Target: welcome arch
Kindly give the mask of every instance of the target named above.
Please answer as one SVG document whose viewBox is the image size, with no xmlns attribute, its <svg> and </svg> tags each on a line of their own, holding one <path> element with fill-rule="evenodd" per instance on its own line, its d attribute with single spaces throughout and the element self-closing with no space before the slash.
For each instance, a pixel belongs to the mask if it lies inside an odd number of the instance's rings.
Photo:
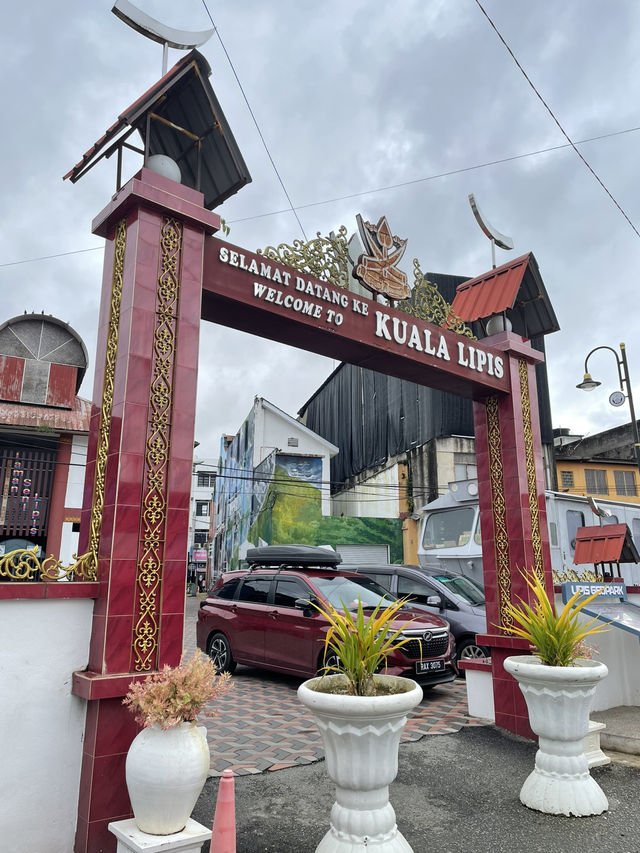
<svg viewBox="0 0 640 853">
<path fill-rule="evenodd" d="M 519 336 L 507 332 L 476 342 L 213 237 L 220 226 L 219 217 L 205 208 L 203 194 L 145 169 L 125 185 L 93 222 L 93 232 L 106 239 L 95 376 L 80 547 L 96 565 L 100 592 L 95 604 L 88 671 L 74 673 L 73 691 L 88 701 L 76 851 L 112 849 L 107 823 L 131 815 L 124 777 L 126 752 L 137 728 L 121 702 L 131 680 L 179 660 L 182 649 L 189 506 L 194 431 L 199 327 L 201 318 L 473 399 L 488 629 L 482 643 L 491 647 L 496 723 L 513 732 L 531 736 L 525 704 L 515 682 L 502 668 L 504 658 L 525 644 L 504 633 L 506 602 L 530 596 L 517 569 L 529 565 L 551 587 L 535 368 L 542 355 Z"/>
</svg>

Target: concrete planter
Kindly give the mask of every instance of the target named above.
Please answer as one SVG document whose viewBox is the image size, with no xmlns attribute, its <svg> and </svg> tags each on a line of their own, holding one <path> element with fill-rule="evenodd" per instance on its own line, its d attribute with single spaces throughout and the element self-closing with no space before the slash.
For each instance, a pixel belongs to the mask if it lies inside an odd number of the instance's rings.
<svg viewBox="0 0 640 853">
<path fill-rule="evenodd" d="M 383 696 L 361 697 L 320 692 L 322 687 L 344 679 L 339 674 L 309 680 L 298 687 L 299 700 L 312 711 L 322 736 L 326 756 L 327 772 L 336 785 L 336 801 L 331 809 L 330 829 L 317 847 L 316 853 L 353 853 L 367 848 L 380 853 L 412 853 L 412 849 L 397 828 L 394 810 L 389 801 L 388 786 L 397 775 L 399 742 L 408 714 L 422 699 L 422 690 L 413 680 L 382 675 L 375 678 L 393 682 L 403 688 L 404 692 Z"/>
<path fill-rule="evenodd" d="M 609 672 L 603 663 L 582 659 L 577 660 L 574 666 L 564 667 L 546 666 L 536 656 L 511 656 L 504 661 L 504 667 L 518 682 L 527 704 L 531 729 L 538 735 L 539 747 L 535 760 L 535 768 L 525 782 L 520 793 L 520 801 L 528 807 L 545 813 L 572 816 L 596 815 L 608 810 L 608 801 L 600 786 L 590 776 L 587 757 L 584 752 L 584 738 L 589 734 L 589 714 L 597 685 Z"/>
</svg>

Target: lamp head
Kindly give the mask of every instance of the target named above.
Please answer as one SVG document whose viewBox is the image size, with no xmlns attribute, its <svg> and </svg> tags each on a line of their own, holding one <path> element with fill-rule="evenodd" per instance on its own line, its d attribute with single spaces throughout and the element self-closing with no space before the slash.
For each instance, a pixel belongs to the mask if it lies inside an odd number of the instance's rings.
<svg viewBox="0 0 640 853">
<path fill-rule="evenodd" d="M 579 389 L 587 391 L 591 391 L 601 385 L 600 381 L 593 380 L 589 373 L 585 373 L 583 381 L 575 386 Z"/>
</svg>

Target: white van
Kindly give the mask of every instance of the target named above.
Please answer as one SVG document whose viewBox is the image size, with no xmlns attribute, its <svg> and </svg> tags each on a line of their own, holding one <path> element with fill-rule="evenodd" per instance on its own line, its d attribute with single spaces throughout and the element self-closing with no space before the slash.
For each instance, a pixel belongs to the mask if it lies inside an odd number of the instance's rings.
<svg viewBox="0 0 640 853">
<path fill-rule="evenodd" d="M 448 493 L 423 507 L 417 558 L 422 566 L 467 576 L 483 585 L 481 537 L 479 516 L 477 479 L 449 483 Z M 573 565 L 577 527 L 614 523 L 626 523 L 630 528 L 636 548 L 640 549 L 640 504 L 598 499 L 597 504 L 590 498 L 558 492 L 546 491 L 546 502 L 552 570 L 559 574 L 572 569 L 579 574 L 585 570 L 593 570 L 593 564 Z M 640 564 L 620 563 L 620 573 L 628 586 L 640 585 Z"/>
</svg>

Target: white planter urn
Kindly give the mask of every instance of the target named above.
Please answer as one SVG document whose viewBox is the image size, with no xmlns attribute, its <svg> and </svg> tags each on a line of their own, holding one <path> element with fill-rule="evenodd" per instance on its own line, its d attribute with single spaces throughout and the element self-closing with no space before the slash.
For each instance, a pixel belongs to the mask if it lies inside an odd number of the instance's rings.
<svg viewBox="0 0 640 853">
<path fill-rule="evenodd" d="M 167 835 L 181 831 L 185 826 L 205 783 L 210 765 L 210 757 L 205 727 L 196 727 L 195 723 L 185 722 L 176 727 L 164 730 L 157 725 L 143 729 L 134 739 L 129 749 L 126 760 L 126 782 L 136 825 L 144 833 L 155 835 Z"/>
<path fill-rule="evenodd" d="M 608 801 L 603 791 L 589 773 L 588 760 L 583 750 L 583 740 L 589 732 L 589 715 L 597 684 L 609 673 L 606 665 L 600 662 L 583 659 L 576 660 L 573 666 L 564 667 L 543 665 L 536 656 L 510 656 L 504 660 L 504 667 L 518 682 L 527 704 L 530 726 L 539 739 L 534 769 L 525 782 L 520 793 L 520 800 L 527 807 L 549 814 L 560 814 L 570 816 L 584 816 L 600 814 L 608 809 Z"/>
<path fill-rule="evenodd" d="M 331 811 L 329 830 L 316 849 L 316 853 L 360 853 L 365 849 L 382 853 L 412 853 L 412 849 L 397 827 L 395 813 L 390 803 L 388 786 L 396 778 L 398 767 L 398 751 L 401 734 L 407 720 L 407 713 L 422 700 L 422 689 L 410 679 L 382 675 L 375 678 L 392 682 L 405 691 L 389 695 L 362 697 L 321 692 L 314 688 L 344 679 L 340 674 L 308 680 L 298 688 L 298 696 L 301 702 L 311 710 L 322 735 L 328 774 L 336 786 L 336 800 Z"/>
</svg>

